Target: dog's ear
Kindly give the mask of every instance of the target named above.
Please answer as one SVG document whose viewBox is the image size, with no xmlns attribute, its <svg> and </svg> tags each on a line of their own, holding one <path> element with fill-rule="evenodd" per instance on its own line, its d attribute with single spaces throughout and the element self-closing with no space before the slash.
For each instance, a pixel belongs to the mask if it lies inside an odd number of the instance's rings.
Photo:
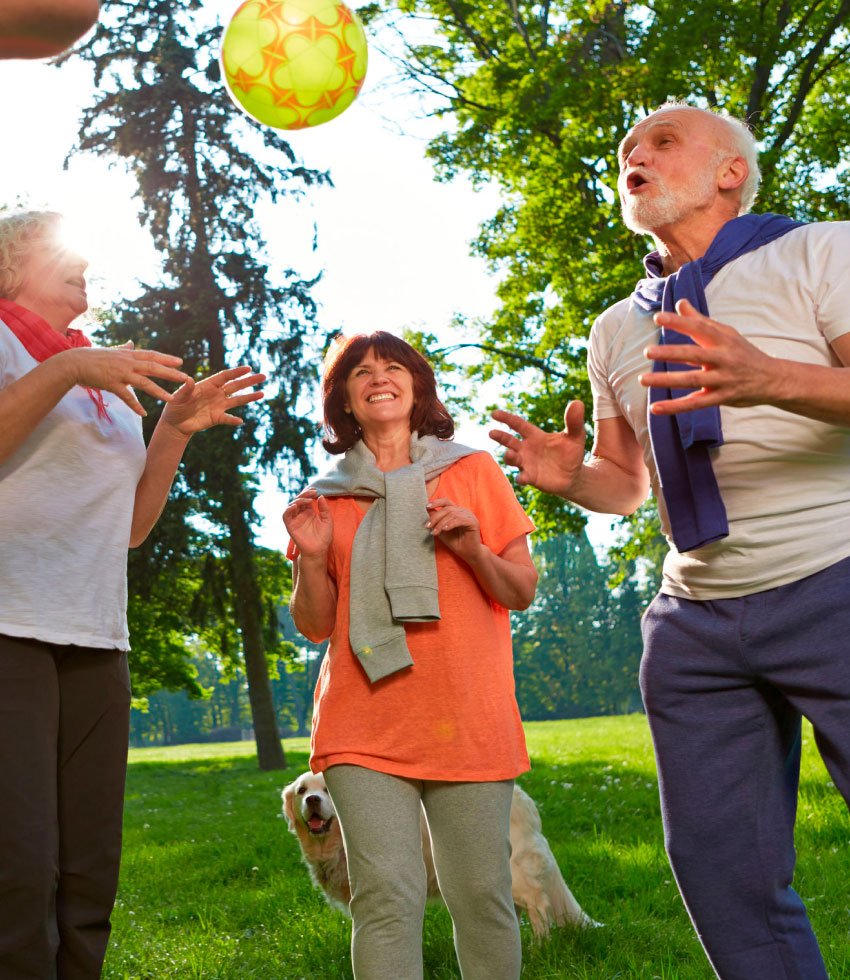
<svg viewBox="0 0 850 980">
<path fill-rule="evenodd" d="M 288 829 L 292 832 L 296 832 L 294 804 L 294 791 L 295 783 L 291 783 L 282 790 L 282 794 L 283 812 L 288 824 Z"/>
</svg>

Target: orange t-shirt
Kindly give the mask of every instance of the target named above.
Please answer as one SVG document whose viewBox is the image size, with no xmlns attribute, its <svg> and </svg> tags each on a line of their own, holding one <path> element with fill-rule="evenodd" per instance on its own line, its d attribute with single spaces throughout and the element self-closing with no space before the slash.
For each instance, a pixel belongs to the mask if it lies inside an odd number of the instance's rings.
<svg viewBox="0 0 850 980">
<path fill-rule="evenodd" d="M 441 621 L 405 624 L 406 638 L 414 664 L 371 685 L 349 643 L 350 564 L 353 539 L 364 513 L 352 497 L 327 497 L 335 522 L 328 570 L 339 588 L 336 621 L 316 688 L 310 766 L 316 773 L 336 764 L 353 764 L 395 775 L 428 780 L 487 781 L 512 778 L 530 768 L 515 695 L 508 609 L 487 598 L 468 565 L 437 540 L 435 544 Z M 483 543 L 498 555 L 510 541 L 534 529 L 497 462 L 487 453 L 479 452 L 461 459 L 441 474 L 433 497 L 446 497 L 477 514 Z"/>
</svg>

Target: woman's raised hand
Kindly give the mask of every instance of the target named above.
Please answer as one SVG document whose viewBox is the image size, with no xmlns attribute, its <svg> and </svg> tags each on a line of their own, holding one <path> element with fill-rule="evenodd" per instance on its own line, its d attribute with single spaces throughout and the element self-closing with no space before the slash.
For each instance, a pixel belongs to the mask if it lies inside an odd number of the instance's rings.
<svg viewBox="0 0 850 980">
<path fill-rule="evenodd" d="M 330 548 L 333 536 L 333 521 L 329 505 L 325 497 L 320 497 L 315 490 L 308 488 L 292 501 L 283 513 L 283 521 L 290 537 L 305 558 L 325 556 Z"/>
<path fill-rule="evenodd" d="M 155 378 L 185 383 L 189 376 L 178 368 L 183 358 L 150 350 L 134 350 L 132 342 L 123 345 L 109 348 L 81 347 L 61 352 L 50 359 L 56 364 L 62 364 L 69 373 L 71 383 L 111 392 L 116 395 L 141 417 L 147 413 L 132 392 L 130 385 L 168 403 L 174 396 L 150 379 Z"/>
<path fill-rule="evenodd" d="M 469 510 L 458 505 L 448 498 L 438 498 L 428 502 L 429 521 L 424 525 L 429 528 L 432 536 L 437 537 L 452 551 L 467 562 L 473 561 L 479 554 L 483 546 L 480 533 L 480 524 L 477 517 Z"/>
<path fill-rule="evenodd" d="M 243 365 L 219 372 L 197 383 L 189 377 L 170 398 L 163 412 L 162 421 L 170 425 L 182 435 L 187 436 L 219 424 L 238 426 L 244 421 L 228 411 L 263 398 L 262 390 L 244 392 L 245 388 L 255 388 L 266 380 L 266 375 L 253 373 L 250 366 Z"/>
</svg>

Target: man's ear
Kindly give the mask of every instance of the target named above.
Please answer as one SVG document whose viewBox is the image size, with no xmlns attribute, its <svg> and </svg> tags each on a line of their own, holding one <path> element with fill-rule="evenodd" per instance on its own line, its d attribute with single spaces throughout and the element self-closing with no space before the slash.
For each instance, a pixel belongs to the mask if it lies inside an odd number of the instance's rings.
<svg viewBox="0 0 850 980">
<path fill-rule="evenodd" d="M 748 177 L 749 171 L 748 165 L 745 159 L 740 156 L 726 158 L 718 170 L 718 186 L 720 190 L 733 190 L 741 187 Z"/>
</svg>

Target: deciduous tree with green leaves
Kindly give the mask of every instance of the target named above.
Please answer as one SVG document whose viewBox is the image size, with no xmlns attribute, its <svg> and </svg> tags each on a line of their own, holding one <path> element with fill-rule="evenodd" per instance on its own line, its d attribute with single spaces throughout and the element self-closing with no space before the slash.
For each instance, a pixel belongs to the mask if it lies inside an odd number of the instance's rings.
<svg viewBox="0 0 850 980">
<path fill-rule="evenodd" d="M 244 660 L 261 769 L 285 766 L 269 681 L 267 622 L 257 550 L 252 529 L 258 473 L 263 467 L 296 484 L 311 471 L 306 449 L 316 427 L 302 412 L 314 374 L 307 361 L 307 338 L 316 325 L 310 283 L 268 254 L 253 210 L 258 201 L 299 193 L 329 178 L 300 164 L 288 143 L 271 129 L 254 126 L 234 107 L 220 83 L 217 49 L 220 27 L 210 24 L 200 0 L 106 0 L 98 28 L 90 40 L 70 55 L 93 65 L 96 90 L 93 102 L 84 112 L 75 152 L 90 152 L 124 161 L 137 181 L 140 216 L 162 258 L 162 281 L 143 285 L 140 295 L 117 304 L 104 323 L 105 334 L 115 342 L 128 340 L 184 357 L 184 369 L 198 376 L 246 361 L 271 374 L 266 400 L 242 413 L 246 423 L 238 430 L 220 426 L 189 444 L 171 506 L 149 542 L 131 564 L 131 580 L 143 595 L 139 577 L 166 578 L 186 559 L 200 563 L 197 517 L 209 532 L 200 550 L 213 548 L 228 596 L 227 608 Z M 156 410 L 145 421 L 147 428 L 155 424 Z"/>
</svg>

